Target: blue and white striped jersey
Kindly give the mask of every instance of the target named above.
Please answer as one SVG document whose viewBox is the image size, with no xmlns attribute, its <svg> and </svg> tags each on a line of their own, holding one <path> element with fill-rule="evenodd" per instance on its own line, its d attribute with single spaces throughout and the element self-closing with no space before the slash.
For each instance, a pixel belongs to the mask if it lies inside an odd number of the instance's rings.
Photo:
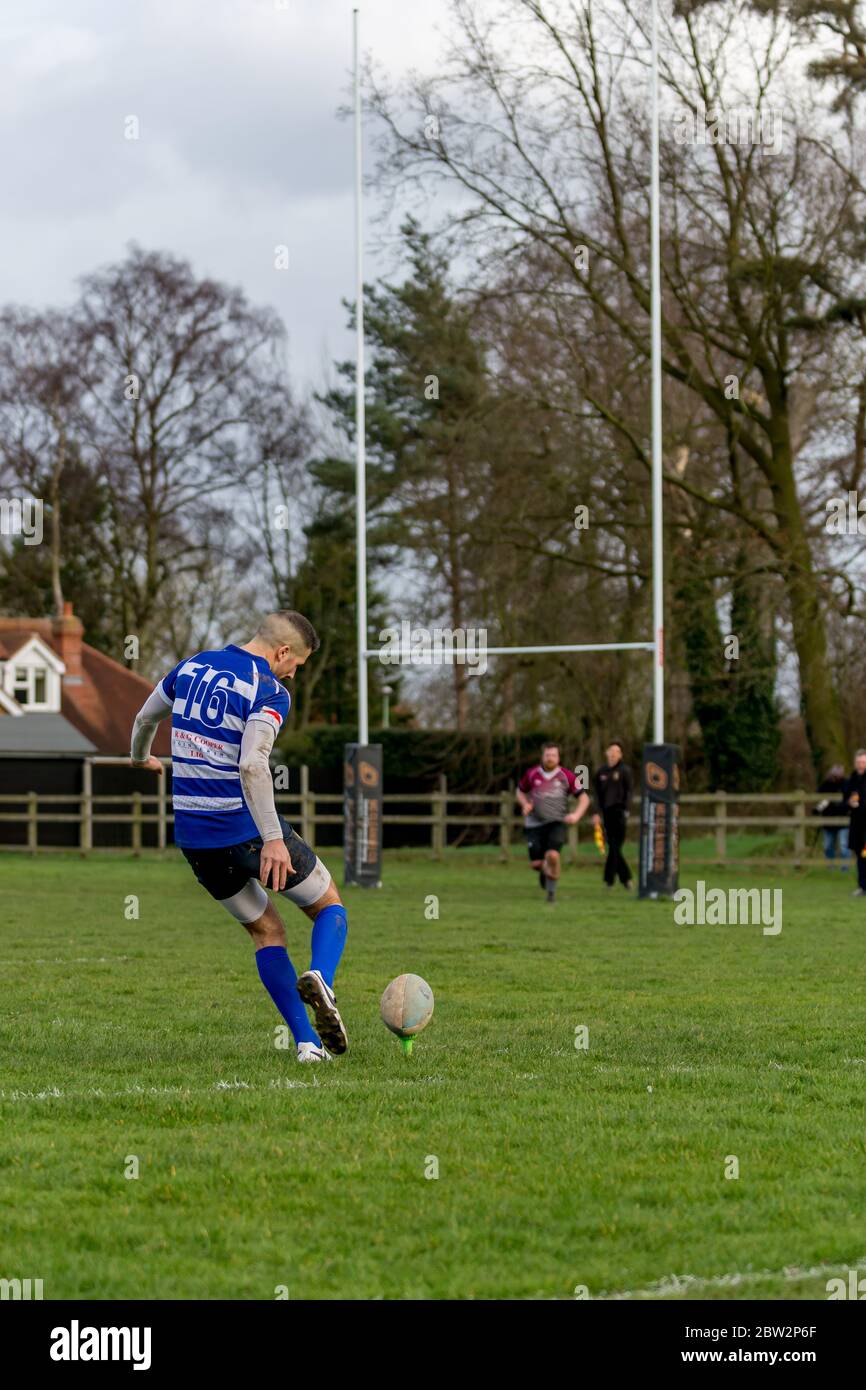
<svg viewBox="0 0 866 1390">
<path fill-rule="evenodd" d="M 201 652 L 182 661 L 160 681 L 155 689 L 172 708 L 171 739 L 175 844 L 190 848 L 218 847 L 242 843 L 257 837 L 259 832 L 244 799 L 239 770 L 240 746 L 246 722 L 260 719 L 279 731 L 290 705 L 289 693 L 271 672 L 266 660 L 232 644 L 221 650 Z"/>
</svg>

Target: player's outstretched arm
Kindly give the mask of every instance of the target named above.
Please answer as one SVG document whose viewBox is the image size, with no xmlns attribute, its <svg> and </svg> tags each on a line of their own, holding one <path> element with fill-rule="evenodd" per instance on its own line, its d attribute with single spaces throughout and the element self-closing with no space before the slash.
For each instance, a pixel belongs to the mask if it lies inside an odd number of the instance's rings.
<svg viewBox="0 0 866 1390">
<path fill-rule="evenodd" d="M 269 883 L 275 891 L 281 891 L 293 869 L 275 805 L 269 758 L 276 732 L 270 721 L 250 719 L 245 726 L 240 749 L 239 770 L 244 797 L 263 842 L 260 858 L 260 880 L 266 887 Z"/>
<path fill-rule="evenodd" d="M 137 714 L 133 726 L 131 738 L 130 761 L 133 767 L 148 769 L 161 775 L 165 772 L 160 759 L 150 755 L 151 746 L 159 723 L 171 714 L 173 704 L 167 703 L 157 686 Z"/>
</svg>

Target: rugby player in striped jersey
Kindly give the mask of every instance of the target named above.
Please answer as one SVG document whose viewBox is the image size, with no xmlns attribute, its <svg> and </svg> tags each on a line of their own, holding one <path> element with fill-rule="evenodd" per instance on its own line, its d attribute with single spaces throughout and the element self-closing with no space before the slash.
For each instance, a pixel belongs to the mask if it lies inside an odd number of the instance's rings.
<svg viewBox="0 0 866 1390">
<path fill-rule="evenodd" d="M 320 644 L 312 624 L 298 612 L 281 610 L 266 615 L 250 642 L 198 653 L 179 662 L 157 685 L 135 718 L 131 742 L 131 765 L 163 774 L 162 764 L 150 751 L 159 722 L 171 716 L 174 837 L 201 885 L 247 930 L 253 942 L 260 978 L 294 1037 L 299 1062 L 317 1062 L 347 1051 L 348 1041 L 333 990 L 334 976 L 347 938 L 347 916 L 327 867 L 276 811 L 269 758 L 275 738 L 289 710 L 290 696 L 281 681 L 292 678 Z M 298 977 L 288 955 L 284 924 L 265 888 L 293 901 L 312 921 L 311 967 Z M 312 1009 L 317 1027 L 313 1029 L 305 1005 Z"/>
<path fill-rule="evenodd" d="M 531 867 L 538 872 L 540 885 L 549 904 L 555 903 L 556 886 L 560 875 L 560 850 L 566 839 L 565 826 L 579 821 L 590 807 L 590 799 L 572 771 L 561 766 L 559 745 L 553 741 L 543 744 L 541 762 L 525 772 L 518 784 L 516 798 L 525 817 L 525 829 Z M 567 809 L 569 796 L 577 798 L 577 807 L 569 814 Z"/>
</svg>

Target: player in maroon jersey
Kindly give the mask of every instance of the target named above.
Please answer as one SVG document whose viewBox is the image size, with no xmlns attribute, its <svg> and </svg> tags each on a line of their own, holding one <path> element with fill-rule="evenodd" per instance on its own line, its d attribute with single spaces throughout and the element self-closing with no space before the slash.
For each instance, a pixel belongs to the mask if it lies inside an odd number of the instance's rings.
<svg viewBox="0 0 866 1390">
<path fill-rule="evenodd" d="M 528 769 L 520 779 L 516 796 L 524 817 L 531 867 L 539 873 L 540 886 L 546 891 L 548 904 L 555 901 L 556 884 L 560 874 L 560 850 L 566 838 L 565 826 L 579 821 L 590 807 L 590 799 L 573 772 L 561 766 L 559 745 L 550 741 L 543 746 L 540 763 Z M 577 804 L 573 812 L 568 813 L 568 798 L 577 797 Z"/>
</svg>

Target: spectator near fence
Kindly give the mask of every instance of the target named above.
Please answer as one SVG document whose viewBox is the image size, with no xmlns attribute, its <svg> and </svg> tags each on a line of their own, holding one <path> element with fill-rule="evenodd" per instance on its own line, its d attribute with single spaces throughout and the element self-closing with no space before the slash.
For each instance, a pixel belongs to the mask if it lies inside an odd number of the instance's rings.
<svg viewBox="0 0 866 1390">
<path fill-rule="evenodd" d="M 863 852 L 866 848 L 866 749 L 860 748 L 855 755 L 854 768 L 844 787 L 844 798 L 850 815 L 849 836 L 849 847 L 857 862 L 858 886 L 851 896 L 866 896 L 866 857 Z"/>
<path fill-rule="evenodd" d="M 844 799 L 845 777 L 843 766 L 838 764 L 832 767 L 817 789 L 819 793 L 826 793 L 825 797 L 814 809 L 814 814 L 829 818 L 839 818 L 849 813 Z M 847 826 L 824 826 L 822 829 L 825 858 L 832 864 L 836 857 L 838 849 L 842 872 L 847 871 L 848 865 L 845 861 L 850 857 L 849 846 L 849 832 Z"/>
</svg>

